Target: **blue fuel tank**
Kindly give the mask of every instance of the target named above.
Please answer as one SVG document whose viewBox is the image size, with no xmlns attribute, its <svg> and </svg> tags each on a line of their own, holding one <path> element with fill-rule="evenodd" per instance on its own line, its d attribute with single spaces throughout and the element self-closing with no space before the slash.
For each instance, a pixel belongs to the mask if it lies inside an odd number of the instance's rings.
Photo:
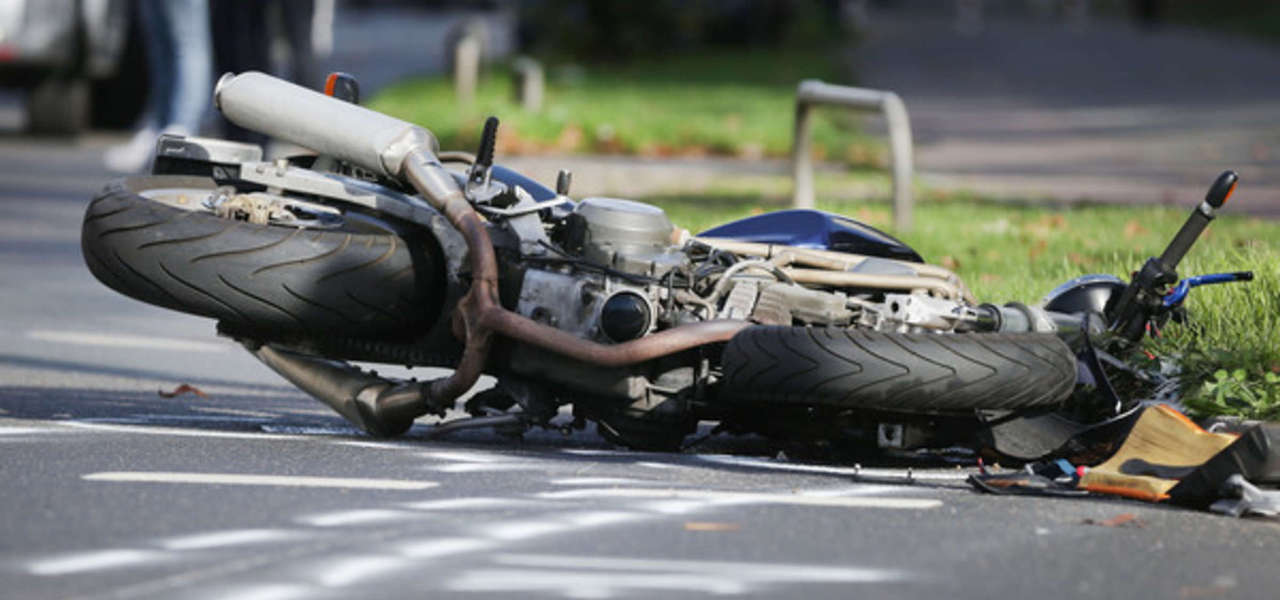
<svg viewBox="0 0 1280 600">
<path fill-rule="evenodd" d="M 858 221 L 836 214 L 810 209 L 793 209 L 767 213 L 738 220 L 701 232 L 699 236 L 727 238 L 743 241 L 819 249 L 917 262 L 924 262 L 921 256 L 910 247 L 890 235 Z"/>
</svg>

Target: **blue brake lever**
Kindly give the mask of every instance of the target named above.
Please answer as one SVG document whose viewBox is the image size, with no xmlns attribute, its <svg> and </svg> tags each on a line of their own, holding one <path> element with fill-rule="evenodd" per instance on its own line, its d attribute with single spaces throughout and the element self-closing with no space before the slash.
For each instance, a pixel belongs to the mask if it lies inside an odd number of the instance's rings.
<svg viewBox="0 0 1280 600">
<path fill-rule="evenodd" d="M 1252 281 L 1254 276 L 1252 271 L 1242 271 L 1225 273 L 1209 274 L 1190 277 L 1181 280 L 1163 297 L 1163 306 L 1167 308 L 1175 307 L 1181 304 L 1189 294 L 1191 288 L 1202 285 L 1224 283 L 1238 281 Z"/>
</svg>

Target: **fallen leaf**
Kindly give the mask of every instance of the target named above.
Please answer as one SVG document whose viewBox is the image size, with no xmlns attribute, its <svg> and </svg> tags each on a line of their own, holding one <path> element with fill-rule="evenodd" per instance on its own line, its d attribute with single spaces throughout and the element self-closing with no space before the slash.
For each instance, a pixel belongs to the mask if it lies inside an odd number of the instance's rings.
<svg viewBox="0 0 1280 600">
<path fill-rule="evenodd" d="M 1112 518 L 1100 521 L 1091 518 L 1087 518 L 1082 521 L 1083 524 L 1104 526 L 1105 527 L 1143 527 L 1146 525 L 1132 513 L 1123 513 Z"/>
<path fill-rule="evenodd" d="M 717 522 L 701 522 L 691 521 L 684 523 L 684 530 L 689 531 L 717 532 L 738 531 L 741 527 L 738 523 Z"/>
<path fill-rule="evenodd" d="M 941 257 L 939 261 L 941 265 L 946 268 L 951 270 L 955 270 L 959 268 L 959 261 L 950 255 L 946 255 Z"/>
<path fill-rule="evenodd" d="M 182 394 L 190 393 L 202 398 L 208 398 L 208 395 L 199 389 L 188 384 L 182 384 L 168 392 L 161 390 L 158 391 L 158 395 L 165 398 L 172 398 Z"/>
<path fill-rule="evenodd" d="M 1127 239 L 1131 239 L 1139 235 L 1147 234 L 1149 230 L 1136 220 L 1130 220 L 1124 225 L 1123 232 Z"/>
<path fill-rule="evenodd" d="M 1033 260 L 1037 258 L 1042 254 L 1043 254 L 1047 247 L 1047 241 L 1044 239 L 1038 239 L 1032 246 L 1028 252 L 1029 258 Z"/>
</svg>

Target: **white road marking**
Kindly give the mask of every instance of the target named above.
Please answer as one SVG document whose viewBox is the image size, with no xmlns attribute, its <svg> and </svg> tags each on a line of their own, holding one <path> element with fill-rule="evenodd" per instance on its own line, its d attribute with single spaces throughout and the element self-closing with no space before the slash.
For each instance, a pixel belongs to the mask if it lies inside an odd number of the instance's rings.
<svg viewBox="0 0 1280 600">
<path fill-rule="evenodd" d="M 696 573 L 730 573 L 738 577 L 753 579 L 795 580 L 839 582 L 864 582 L 887 581 L 902 579 L 907 573 L 894 570 L 861 567 L 743 562 L 734 561 L 676 560 L 615 557 L 529 554 L 499 554 L 493 557 L 494 562 L 502 565 L 538 568 L 559 568 L 570 567 L 584 569 L 620 571 L 660 571 Z"/>
<path fill-rule="evenodd" d="M 361 435 L 360 431 L 354 427 L 348 426 L 317 426 L 274 424 L 260 424 L 259 429 L 264 432 L 275 434 L 292 434 L 300 436 L 330 436 Z"/>
<path fill-rule="evenodd" d="M 154 435 L 232 439 L 308 441 L 308 437 L 300 436 L 251 432 L 237 432 L 155 426 L 112 423 L 101 420 L 77 420 L 73 421 L 58 421 L 57 424 L 69 427 L 115 433 L 140 434 Z"/>
<path fill-rule="evenodd" d="M 170 550 L 194 550 L 263 543 L 279 541 L 296 537 L 298 533 L 286 530 L 274 529 L 240 529 L 196 534 L 166 539 L 159 542 L 163 547 Z"/>
<path fill-rule="evenodd" d="M 920 510 L 936 508 L 942 505 L 941 500 L 920 498 L 826 496 L 807 494 L 777 494 L 724 491 L 635 488 L 587 488 L 537 494 L 539 498 L 551 499 L 615 498 L 694 500 L 704 501 L 714 504 L 780 504 L 827 507 L 862 508 L 878 508 Z"/>
<path fill-rule="evenodd" d="M 647 484 L 662 485 L 669 485 L 669 482 L 653 481 L 649 481 L 638 479 L 615 477 L 577 477 L 575 478 L 568 478 L 554 479 L 549 482 L 553 485 L 564 486 L 596 486 L 619 485 L 643 485 Z"/>
<path fill-rule="evenodd" d="M 559 451 L 568 454 L 584 456 L 608 456 L 625 457 L 629 456 L 634 457 L 653 456 L 656 454 L 651 452 L 631 451 L 604 449 L 580 448 L 564 448 Z"/>
<path fill-rule="evenodd" d="M 197 415 L 187 414 L 168 414 L 143 413 L 130 415 L 129 419 L 136 423 L 208 422 L 217 423 L 261 423 L 265 418 L 258 416 L 228 415 L 215 415 L 201 414 Z"/>
<path fill-rule="evenodd" d="M 23 427 L 0 427 L 0 435 L 25 435 L 41 433 L 48 433 L 52 430 L 39 428 Z"/>
<path fill-rule="evenodd" d="M 676 465 L 668 463 L 649 461 L 643 461 L 635 463 L 635 466 L 664 470 L 683 468 L 690 468 L 680 465 Z"/>
<path fill-rule="evenodd" d="M 497 554 L 492 561 L 506 568 L 486 568 L 470 570 L 445 585 L 452 591 L 523 592 L 536 591 L 558 593 L 570 598 L 610 598 L 620 593 L 667 590 L 694 591 L 719 595 L 760 593 L 772 584 L 793 583 L 869 584 L 902 581 L 912 574 L 893 570 L 860 567 L 689 560 L 661 560 L 611 557 L 517 554 Z"/>
<path fill-rule="evenodd" d="M 408 566 L 409 560 L 400 557 L 381 555 L 372 555 L 340 559 L 324 565 L 319 569 L 321 573 L 318 579 L 320 584 L 329 587 L 341 587 L 350 585 L 373 576 L 382 575 Z"/>
<path fill-rule="evenodd" d="M 158 560 L 164 555 L 160 552 L 134 549 L 110 549 L 69 555 L 34 562 L 28 565 L 28 571 L 34 575 L 47 576 L 55 576 L 81 572 L 128 566 Z"/>
<path fill-rule="evenodd" d="M 338 440 L 333 443 L 340 445 L 362 448 L 403 451 L 404 450 L 415 450 L 419 448 L 415 443 L 394 442 L 376 442 L 349 440 Z"/>
<path fill-rule="evenodd" d="M 459 463 L 440 465 L 428 467 L 431 470 L 447 473 L 503 472 L 506 471 L 523 471 L 538 470 L 544 468 L 534 463 L 524 462 L 517 463 Z"/>
<path fill-rule="evenodd" d="M 454 451 L 429 451 L 421 453 L 423 457 L 441 460 L 472 463 L 483 463 L 506 462 L 510 462 L 510 457 L 498 454 L 489 454 Z"/>
<path fill-rule="evenodd" d="M 219 353 L 226 352 L 233 347 L 230 343 L 224 344 L 175 338 L 130 335 L 119 333 L 43 330 L 26 331 L 26 337 L 33 340 L 78 345 L 170 351 Z"/>
<path fill-rule="evenodd" d="M 121 471 L 119 472 L 100 472 L 83 475 L 82 479 L 93 481 L 128 482 L 185 483 L 196 484 L 269 486 L 323 488 L 393 490 L 419 490 L 437 486 L 436 482 L 407 480 L 300 476 L 280 475 L 255 475 L 224 473 L 154 472 L 141 472 Z"/>
<path fill-rule="evenodd" d="M 687 514 L 708 508 L 708 503 L 704 501 L 682 500 L 660 500 L 662 501 L 649 502 L 640 506 L 645 510 L 661 514 L 672 515 L 678 515 Z"/>
<path fill-rule="evenodd" d="M 649 592 L 655 595 L 660 591 L 685 593 L 696 592 L 720 595 L 735 595 L 745 593 L 750 589 L 728 577 L 699 574 L 681 574 L 667 573 L 639 574 L 538 569 L 502 569 L 488 568 L 469 570 L 446 584 L 448 590 L 461 592 L 558 593 L 567 598 L 590 600 L 612 598 L 619 592 Z"/>
<path fill-rule="evenodd" d="M 441 538 L 425 541 L 413 542 L 399 546 L 398 551 L 403 555 L 409 558 L 421 559 L 438 557 L 492 549 L 496 545 L 493 541 L 471 538 Z"/>
<path fill-rule="evenodd" d="M 488 537 L 506 541 L 521 540 L 569 530 L 570 528 L 563 523 L 552 521 L 512 521 L 508 522 L 500 522 L 481 527 L 482 534 Z"/>
<path fill-rule="evenodd" d="M 606 511 L 597 511 L 595 512 L 571 513 L 566 515 L 564 520 L 576 527 L 589 528 L 611 525 L 648 518 L 644 514 L 632 512 Z"/>
<path fill-rule="evenodd" d="M 193 411 L 220 414 L 235 415 L 247 417 L 257 417 L 261 419 L 278 419 L 282 415 L 275 413 L 271 413 L 259 411 L 237 409 L 218 407 L 209 407 L 192 405 L 188 407 Z"/>
<path fill-rule="evenodd" d="M 359 509 L 329 513 L 323 513 L 298 517 L 298 522 L 317 527 L 333 527 L 401 519 L 401 520 L 416 516 L 412 513 L 387 509 Z"/>
<path fill-rule="evenodd" d="M 467 497 L 463 498 L 454 498 L 405 503 L 400 506 L 416 510 L 436 511 L 461 510 L 479 510 L 493 508 L 506 508 L 526 504 L 530 501 L 524 499 L 487 497 Z"/>
<path fill-rule="evenodd" d="M 291 600 L 296 598 L 315 597 L 315 591 L 311 586 L 295 584 L 272 583 L 274 584 L 262 584 L 244 587 L 234 587 L 230 589 L 218 589 L 217 598 L 233 598 L 237 600 Z"/>
</svg>

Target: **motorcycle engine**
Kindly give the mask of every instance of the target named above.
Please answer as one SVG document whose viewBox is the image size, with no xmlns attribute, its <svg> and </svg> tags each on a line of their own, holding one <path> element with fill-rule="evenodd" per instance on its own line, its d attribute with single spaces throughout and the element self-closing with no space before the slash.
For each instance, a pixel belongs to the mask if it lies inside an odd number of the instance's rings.
<svg viewBox="0 0 1280 600">
<path fill-rule="evenodd" d="M 565 243 L 570 250 L 580 253 L 583 259 L 593 264 L 605 266 L 628 273 L 658 277 L 686 262 L 685 254 L 671 244 L 674 226 L 661 208 L 643 203 L 613 198 L 593 197 L 582 200 L 576 207 L 566 229 Z"/>
</svg>

